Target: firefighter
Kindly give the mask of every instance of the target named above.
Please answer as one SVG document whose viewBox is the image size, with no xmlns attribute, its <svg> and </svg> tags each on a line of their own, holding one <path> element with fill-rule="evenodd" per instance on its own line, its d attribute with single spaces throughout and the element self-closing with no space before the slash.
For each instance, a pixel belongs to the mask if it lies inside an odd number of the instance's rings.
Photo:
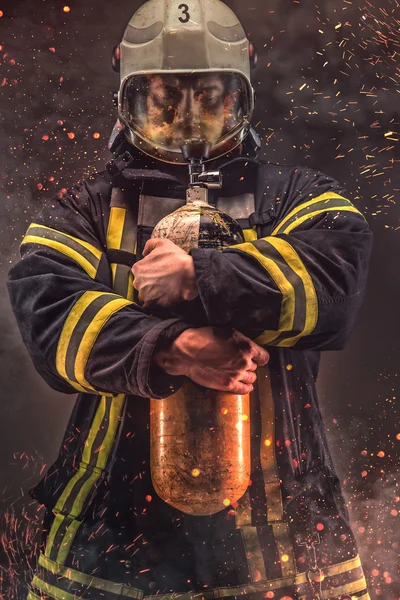
<svg viewBox="0 0 400 600">
<path fill-rule="evenodd" d="M 20 331 L 37 371 L 55 391 L 78 395 L 58 456 L 31 495 L 46 507 L 41 548 L 28 599 L 49 598 L 66 599 L 171 598 L 265 598 L 301 600 L 370 599 L 337 474 L 329 451 L 315 387 L 321 351 L 344 348 L 364 295 L 372 238 L 366 221 L 339 183 L 323 173 L 301 166 L 281 166 L 258 159 L 260 141 L 250 122 L 255 103 L 249 72 L 256 56 L 235 13 L 220 0 L 194 0 L 173 4 L 166 0 L 147 0 L 132 17 L 112 58 L 121 75 L 117 121 L 110 143 L 111 158 L 104 171 L 94 174 L 47 203 L 28 229 L 21 245 L 21 259 L 9 272 L 9 293 Z M 246 493 L 236 502 L 211 515 L 197 516 L 181 512 L 156 495 L 150 471 L 150 399 L 164 399 L 176 393 L 188 378 L 209 388 L 237 394 L 251 394 L 251 476 Z M 237 220 L 244 232 L 244 242 L 224 249 L 195 248 L 187 253 L 169 240 L 150 239 L 154 225 L 184 203 L 189 171 L 181 150 L 183 141 L 203 137 L 211 143 L 206 169 L 220 169 L 224 187 L 210 191 L 211 203 Z"/>
</svg>

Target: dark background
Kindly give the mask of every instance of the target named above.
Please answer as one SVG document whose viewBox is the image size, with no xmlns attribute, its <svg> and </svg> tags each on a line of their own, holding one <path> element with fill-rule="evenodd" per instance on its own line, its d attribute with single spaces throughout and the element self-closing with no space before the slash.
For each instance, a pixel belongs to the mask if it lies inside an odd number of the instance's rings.
<svg viewBox="0 0 400 600">
<path fill-rule="evenodd" d="M 400 9 L 395 0 L 359 1 L 231 0 L 226 2 L 235 11 L 258 51 L 259 63 L 252 80 L 257 93 L 257 107 L 252 121 L 263 140 L 263 158 L 272 162 L 307 165 L 336 177 L 348 187 L 349 196 L 369 220 L 375 239 L 366 299 L 350 342 L 344 352 L 324 354 L 319 385 L 321 404 L 336 465 L 343 483 L 372 599 L 399 600 L 400 594 L 398 571 L 400 492 L 398 487 L 400 436 L 398 392 L 400 277 L 399 273 L 400 105 Z M 17 259 L 20 240 L 42 203 L 103 165 L 108 156 L 107 141 L 116 117 L 111 95 L 118 88 L 118 76 L 110 69 L 111 50 L 120 40 L 128 20 L 141 3 L 137 1 L 73 0 L 69 1 L 5 0 L 0 4 L 0 147 L 1 165 L 0 366 L 1 370 L 0 439 L 0 508 L 0 590 L 6 597 L 22 600 L 23 563 L 32 564 L 41 513 L 26 492 L 40 478 L 40 472 L 54 460 L 75 398 L 52 391 L 36 374 L 20 338 L 9 304 L 5 284 L 8 269 Z"/>
</svg>

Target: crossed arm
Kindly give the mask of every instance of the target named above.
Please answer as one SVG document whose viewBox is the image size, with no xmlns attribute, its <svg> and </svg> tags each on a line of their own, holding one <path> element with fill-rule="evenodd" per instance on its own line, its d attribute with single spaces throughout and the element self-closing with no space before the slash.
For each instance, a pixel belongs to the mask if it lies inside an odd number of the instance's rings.
<svg viewBox="0 0 400 600">
<path fill-rule="evenodd" d="M 214 250 L 196 249 L 187 255 L 165 243 L 150 242 L 143 260 L 135 265 L 135 282 L 145 302 L 164 301 L 173 302 L 175 293 L 180 300 L 189 301 L 198 293 L 208 326 L 233 328 L 263 346 L 275 345 L 304 349 L 339 349 L 345 344 L 363 296 L 371 244 L 371 234 L 363 217 L 351 203 L 336 192 L 312 181 L 306 194 L 291 194 L 281 200 L 274 231 L 269 236 L 218 252 Z M 45 380 L 54 388 L 67 393 L 82 391 L 87 393 L 132 394 L 142 396 L 165 397 L 181 386 L 182 378 L 154 365 L 154 354 L 162 341 L 171 342 L 193 326 L 178 317 L 164 319 L 158 318 L 142 307 L 115 294 L 111 286 L 106 258 L 94 225 L 95 207 L 87 187 L 83 185 L 48 204 L 38 217 L 34 235 L 27 234 L 21 248 L 23 258 L 10 271 L 9 288 L 12 305 L 24 339 L 36 368 Z M 254 346 L 247 350 L 252 361 L 256 353 Z M 303 192 L 307 186 L 298 180 L 297 188 Z"/>
</svg>

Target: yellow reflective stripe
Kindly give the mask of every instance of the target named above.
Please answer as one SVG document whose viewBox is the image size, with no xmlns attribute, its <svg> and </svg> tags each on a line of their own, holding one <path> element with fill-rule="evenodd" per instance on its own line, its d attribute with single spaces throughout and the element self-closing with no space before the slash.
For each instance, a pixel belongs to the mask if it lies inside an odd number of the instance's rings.
<svg viewBox="0 0 400 600">
<path fill-rule="evenodd" d="M 261 253 L 252 243 L 244 243 L 233 247 L 255 257 L 258 261 L 269 274 L 279 289 L 282 295 L 282 304 L 279 325 L 279 332 L 284 331 L 291 331 L 293 327 L 295 311 L 295 290 L 275 261 Z M 269 242 L 271 238 L 264 238 Z"/>
<path fill-rule="evenodd" d="M 32 585 L 51 597 L 57 600 L 75 600 L 75 595 L 64 591 L 58 588 L 43 581 L 36 576 L 35 575 L 32 581 Z"/>
<path fill-rule="evenodd" d="M 92 453 L 92 449 L 94 442 L 103 420 L 106 412 L 106 400 L 105 396 L 102 396 L 100 401 L 94 418 L 92 422 L 82 455 L 82 463 L 89 464 L 91 457 Z"/>
<path fill-rule="evenodd" d="M 292 545 L 290 541 L 290 536 L 288 524 L 284 522 L 274 522 L 272 525 L 273 534 L 276 542 L 282 573 L 283 576 L 295 575 L 297 571 L 294 556 Z"/>
<path fill-rule="evenodd" d="M 125 395 L 121 394 L 112 399 L 109 419 L 108 429 L 101 448 L 94 450 L 98 453 L 96 466 L 100 469 L 104 469 L 106 465 L 112 445 L 119 423 L 119 419 L 123 406 Z"/>
<path fill-rule="evenodd" d="M 294 337 L 285 339 L 278 343 L 278 346 L 285 347 L 291 347 L 302 337 L 311 333 L 316 328 L 318 317 L 318 301 L 316 291 L 312 279 L 299 255 L 291 245 L 284 239 L 268 237 L 267 239 L 283 257 L 287 263 L 303 282 L 306 300 L 306 304 L 305 308 L 306 312 L 305 324 L 302 332 Z"/>
<path fill-rule="evenodd" d="M 63 510 L 65 503 L 77 481 L 84 475 L 90 462 L 93 444 L 104 418 L 106 410 L 106 399 L 103 395 L 96 410 L 96 413 L 91 425 L 85 444 L 79 469 L 70 480 L 64 489 L 63 493 L 60 496 L 53 510 L 60 512 Z M 48 552 L 45 556 L 49 556 Z"/>
<path fill-rule="evenodd" d="M 75 519 L 80 515 L 85 501 L 93 485 L 101 475 L 101 471 L 98 471 L 95 466 L 93 472 L 89 477 L 79 491 L 77 495 L 71 510 L 69 516 Z"/>
<path fill-rule="evenodd" d="M 245 242 L 250 242 L 256 240 L 257 240 L 257 235 L 256 228 L 254 227 L 250 229 L 243 229 L 243 231 Z"/>
<path fill-rule="evenodd" d="M 269 523 L 281 520 L 282 516 L 282 499 L 281 484 L 278 478 L 277 480 L 271 481 L 266 481 L 264 487 L 267 500 L 267 519 L 268 523 Z"/>
<path fill-rule="evenodd" d="M 70 312 L 64 324 L 58 343 L 56 355 L 56 366 L 57 372 L 73 386 L 83 392 L 88 392 L 85 388 L 70 380 L 67 375 L 66 368 L 66 359 L 69 342 L 76 326 L 87 307 L 91 303 L 103 294 L 103 292 L 90 292 L 90 291 L 83 294 L 73 307 Z"/>
<path fill-rule="evenodd" d="M 251 525 L 251 503 L 248 489 L 238 502 L 235 519 L 236 523 L 236 529 L 240 529 L 242 538 L 246 553 L 246 558 L 250 576 L 252 581 L 258 581 L 267 579 L 265 564 L 257 531 L 257 527 Z"/>
<path fill-rule="evenodd" d="M 48 227 L 37 223 L 32 223 L 29 227 L 27 231 L 27 235 L 29 234 L 29 230 L 34 228 L 38 228 L 46 231 L 53 232 L 58 235 L 68 238 L 84 247 L 93 254 L 99 261 L 102 256 L 102 251 L 97 248 L 97 247 L 86 241 L 75 237 L 71 235 L 53 228 Z M 25 237 L 22 242 L 24 244 Z"/>
<path fill-rule="evenodd" d="M 267 505 L 267 523 L 282 521 L 283 511 L 282 494 L 276 459 L 275 426 L 275 409 L 271 386 L 270 373 L 268 366 L 262 366 L 258 368 L 257 379 L 257 385 L 261 418 L 260 464 L 263 478 Z"/>
<path fill-rule="evenodd" d="M 75 360 L 75 376 L 78 383 L 84 387 L 94 390 L 94 389 L 87 381 L 84 375 L 88 359 L 96 340 L 102 329 L 111 317 L 117 312 L 128 305 L 133 303 L 123 298 L 118 298 L 114 300 L 110 300 L 96 315 L 92 321 L 88 326 L 82 339 L 77 352 Z"/>
<path fill-rule="evenodd" d="M 23 241 L 23 244 L 34 243 L 43 245 L 51 248 L 67 256 L 72 259 L 80 265 L 87 273 L 93 280 L 96 277 L 97 269 L 86 259 L 76 251 L 71 248 L 56 241 L 36 236 L 26 235 Z"/>
<path fill-rule="evenodd" d="M 41 553 L 38 561 L 40 566 L 52 573 L 58 576 L 80 584 L 85 585 L 89 588 L 99 589 L 110 593 L 140 600 L 144 597 L 143 591 L 139 589 L 128 587 L 127 589 L 123 584 L 116 583 L 100 578 L 80 572 L 72 568 L 60 565 L 47 558 Z"/>
<path fill-rule="evenodd" d="M 217 588 L 206 590 L 202 590 L 201 595 L 206 600 L 211 600 L 224 597 L 261 592 L 265 592 L 269 590 L 274 590 L 296 585 L 308 584 L 306 573 L 300 573 L 295 576 L 254 583 L 250 584 L 246 584 L 224 588 Z M 194 600 L 196 597 L 196 593 L 179 593 L 179 600 Z M 163 600 L 175 600 L 177 592 L 170 594 L 163 594 Z M 146 595 L 143 600 L 159 600 L 159 596 L 155 595 Z M 321 569 L 324 575 L 328 576 L 330 567 L 325 567 Z M 353 561 L 354 559 L 339 564 L 344 566 Z"/>
<path fill-rule="evenodd" d="M 336 199 L 338 198 L 344 200 L 348 199 L 334 192 L 325 192 L 319 196 L 303 203 L 297 206 L 291 211 L 286 216 L 277 226 L 272 232 L 271 235 L 276 235 L 286 222 L 288 221 L 299 212 L 310 206 L 314 204 L 325 200 Z"/>
<path fill-rule="evenodd" d="M 60 514 L 56 514 L 52 524 L 51 529 L 46 542 L 45 554 L 47 557 L 49 556 L 53 546 L 56 535 L 64 519 L 64 516 Z"/>
<path fill-rule="evenodd" d="M 57 557 L 57 562 L 61 563 L 66 559 L 76 533 L 81 523 L 76 518 L 80 516 L 84 503 L 96 481 L 101 475 L 106 465 L 119 423 L 119 418 L 122 412 L 125 396 L 121 394 L 111 399 L 103 396 L 100 401 L 87 438 L 80 465 L 78 470 L 67 484 L 53 510 L 58 513 L 62 513 L 68 500 L 73 493 L 76 485 L 87 472 L 89 466 L 93 471 L 77 493 L 68 516 L 73 519 L 64 536 Z M 57 514 L 50 531 L 45 553 L 46 557 L 50 559 L 55 539 L 61 524 L 66 519 L 66 514 Z M 106 415 L 107 401 L 110 406 L 107 431 L 103 440 L 101 448 L 93 448 L 94 443 Z M 97 455 L 94 464 L 93 457 Z"/>
<path fill-rule="evenodd" d="M 128 305 L 133 303 L 116 295 L 104 292 L 96 292 L 90 291 L 84 293 L 75 304 L 71 310 L 64 324 L 58 343 L 56 355 L 56 366 L 58 373 L 74 387 L 80 391 L 87 393 L 91 390 L 97 392 L 85 379 L 84 373 L 89 356 L 95 342 L 102 328 L 114 313 Z M 74 374 L 77 382 L 70 380 L 67 374 L 66 360 L 69 344 L 74 331 L 88 306 L 98 298 L 105 295 L 116 298 L 111 300 L 100 310 L 88 326 L 81 340 L 75 357 L 74 366 Z"/>
<path fill-rule="evenodd" d="M 348 207 L 342 206 L 338 207 L 332 206 L 334 207 L 328 207 L 325 209 L 320 210 L 308 213 L 309 214 L 304 215 L 289 225 L 283 231 L 279 232 L 283 234 L 288 234 L 297 227 L 307 220 L 312 218 L 315 216 L 332 211 L 342 212 L 344 211 L 353 212 L 361 214 L 355 207 Z"/>
<path fill-rule="evenodd" d="M 235 524 L 237 529 L 246 526 L 251 526 L 251 505 L 250 501 L 249 490 L 247 489 L 244 495 L 238 500 L 238 504 L 235 510 Z"/>
<path fill-rule="evenodd" d="M 72 543 L 79 528 L 82 522 L 74 519 L 69 526 L 66 532 L 62 542 L 57 556 L 57 564 L 64 564 L 70 550 Z"/>
<path fill-rule="evenodd" d="M 362 595 L 363 596 L 356 597 L 356 599 L 354 600 L 371 600 L 371 599 L 368 592 L 367 593 Z"/>
<path fill-rule="evenodd" d="M 75 485 L 85 474 L 87 470 L 88 465 L 81 462 L 77 472 L 74 475 L 69 481 L 60 497 L 59 498 L 53 510 L 60 512 L 64 509 L 64 505 L 72 490 Z M 47 556 L 49 555 L 47 552 Z"/>
<path fill-rule="evenodd" d="M 266 580 L 267 577 L 264 560 L 259 540 L 258 538 L 257 527 L 253 526 L 248 526 L 241 528 L 241 533 L 246 552 L 246 557 L 250 576 L 253 583 L 261 580 Z"/>
<path fill-rule="evenodd" d="M 324 575 L 328 576 L 332 576 L 336 575 L 361 567 L 361 561 L 359 555 L 344 562 L 329 566 L 322 569 Z"/>
<path fill-rule="evenodd" d="M 332 587 L 322 592 L 322 600 L 328 599 L 327 600 L 333 596 L 337 597 L 345 594 L 349 594 L 356 593 L 362 591 L 367 588 L 365 577 L 362 578 L 354 582 L 350 583 L 340 586 L 336 587 Z"/>
<path fill-rule="evenodd" d="M 70 480 L 58 500 L 54 508 L 55 511 L 61 512 L 63 509 L 66 501 L 75 485 L 86 472 L 91 460 L 93 445 L 106 413 L 106 399 L 103 395 L 100 401 L 87 438 L 83 452 L 81 462 L 78 470 Z M 116 399 L 121 397 L 119 395 Z"/>
<path fill-rule="evenodd" d="M 308 584 L 307 576 L 305 572 L 294 576 L 281 578 L 267 581 L 263 581 L 247 584 L 222 588 L 215 588 L 201 591 L 201 595 L 204 600 L 210 600 L 237 595 L 264 592 L 271 590 L 275 590 L 296 585 Z M 323 567 L 321 570 L 326 577 L 330 575 L 330 569 L 341 566 L 345 567 L 353 562 L 356 559 L 352 559 L 330 567 Z M 194 600 L 199 594 L 189 592 L 187 593 L 179 593 L 179 600 Z M 176 592 L 169 594 L 163 594 L 163 600 L 176 600 Z M 144 600 L 159 600 L 159 596 L 157 594 L 144 596 Z M 345 570 L 351 570 L 351 566 Z"/>
<path fill-rule="evenodd" d="M 70 515 L 73 516 L 79 516 L 83 507 L 83 505 L 89 493 L 92 486 L 99 477 L 104 469 L 106 465 L 118 425 L 121 412 L 125 397 L 124 395 L 120 395 L 112 399 L 107 432 L 100 450 L 96 449 L 94 450 L 98 453 L 96 465 L 93 473 L 88 479 L 82 487 L 77 496 L 72 507 Z"/>
<path fill-rule="evenodd" d="M 283 508 L 282 493 L 276 457 L 275 424 L 275 408 L 271 385 L 270 371 L 268 366 L 263 366 L 258 369 L 257 382 L 257 387 L 259 400 L 261 424 L 260 463 L 264 484 L 267 508 L 266 514 L 267 522 L 271 525 L 279 557 L 283 577 L 297 574 L 297 570 L 288 524 L 282 521 L 283 515 Z"/>
<path fill-rule="evenodd" d="M 110 263 L 111 270 L 112 274 L 112 286 L 114 289 L 115 285 L 115 280 L 117 271 L 117 267 L 118 267 L 117 263 Z"/>
<path fill-rule="evenodd" d="M 41 600 L 41 597 L 37 596 L 33 591 L 29 591 L 27 598 L 27 600 Z"/>
<path fill-rule="evenodd" d="M 112 249 L 120 249 L 121 245 L 124 226 L 125 222 L 126 214 L 126 209 L 118 207 L 111 207 L 107 233 L 107 248 Z"/>
<path fill-rule="evenodd" d="M 76 262 L 87 272 L 90 277 L 94 279 L 96 276 L 99 263 L 102 256 L 102 251 L 88 242 L 75 237 L 53 228 L 38 224 L 32 223 L 28 229 L 21 245 L 32 243 L 43 245 L 51 248 L 67 256 Z"/>
</svg>

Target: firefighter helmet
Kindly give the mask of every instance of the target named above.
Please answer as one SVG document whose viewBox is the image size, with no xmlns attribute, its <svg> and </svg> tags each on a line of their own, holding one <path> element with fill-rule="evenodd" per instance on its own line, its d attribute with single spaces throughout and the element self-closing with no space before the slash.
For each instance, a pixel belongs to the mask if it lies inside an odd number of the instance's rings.
<svg viewBox="0 0 400 600">
<path fill-rule="evenodd" d="M 251 67 L 256 65 L 255 47 L 248 40 L 241 24 L 232 10 L 221 0 L 188 0 L 179 4 L 168 0 L 148 0 L 135 13 L 128 24 L 121 43 L 113 51 L 113 67 L 120 72 L 120 86 L 118 94 L 118 114 L 129 142 L 150 156 L 169 163 L 188 164 L 180 150 L 184 141 L 193 138 L 205 138 L 211 145 L 208 161 L 222 156 L 242 143 L 249 131 L 251 118 L 254 108 L 254 92 L 250 78 Z"/>
</svg>

